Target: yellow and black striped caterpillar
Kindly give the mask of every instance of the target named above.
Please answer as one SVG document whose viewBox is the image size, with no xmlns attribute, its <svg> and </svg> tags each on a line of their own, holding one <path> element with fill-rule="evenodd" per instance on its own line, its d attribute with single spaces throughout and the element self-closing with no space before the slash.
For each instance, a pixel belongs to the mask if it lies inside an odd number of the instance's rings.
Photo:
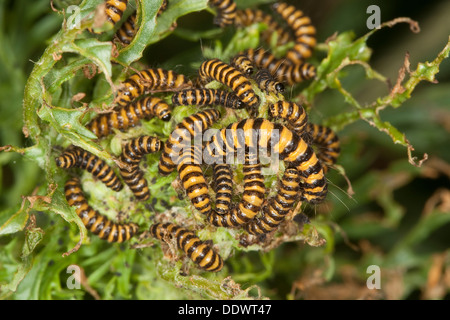
<svg viewBox="0 0 450 320">
<path fill-rule="evenodd" d="M 192 87 L 192 82 L 183 75 L 182 74 L 178 74 L 171 70 L 167 70 L 159 68 L 154 69 L 149 69 L 141 71 L 131 76 L 121 84 L 121 88 L 119 89 L 116 101 L 120 106 L 124 106 L 128 104 L 133 100 L 143 94 L 150 91 L 177 91 Z"/>
<path fill-rule="evenodd" d="M 172 102 L 173 106 L 186 105 L 195 105 L 199 106 L 212 105 L 219 105 L 228 108 L 236 109 L 240 109 L 245 107 L 244 103 L 232 92 L 224 91 L 226 90 L 210 89 L 189 89 L 174 93 L 172 97 Z"/>
<path fill-rule="evenodd" d="M 301 176 L 302 186 L 303 191 L 301 199 L 314 204 L 322 202 L 325 198 L 327 194 L 327 181 L 326 181 L 323 168 L 314 151 L 301 137 L 291 130 L 280 124 L 274 123 L 268 120 L 260 118 L 248 119 L 233 123 L 217 132 L 205 146 L 206 153 L 216 161 L 223 161 L 229 152 L 237 154 L 238 150 L 247 149 L 256 150 L 253 152 L 259 152 L 262 150 L 268 150 L 273 154 L 278 155 L 279 159 L 287 162 L 287 166 L 296 168 L 299 172 Z"/>
<path fill-rule="evenodd" d="M 137 13 L 138 12 L 134 11 L 116 32 L 116 36 L 121 43 L 125 45 L 126 45 L 130 44 L 136 34 L 138 30 L 137 19 Z M 157 14 L 157 17 L 163 12 L 165 11 L 168 5 L 168 1 L 167 0 L 163 0 L 162 4 Z"/>
<path fill-rule="evenodd" d="M 289 129 L 294 130 L 297 134 L 301 135 L 305 132 L 308 121 L 308 117 L 306 112 L 302 106 L 297 104 L 293 102 L 283 101 L 280 100 L 275 103 L 269 105 L 269 116 L 273 118 L 279 118 L 283 119 L 287 121 L 287 125 L 286 125 Z"/>
<path fill-rule="evenodd" d="M 91 173 L 94 177 L 98 179 L 108 187 L 115 191 L 119 191 L 122 190 L 123 186 L 119 178 L 108 164 L 96 156 L 87 151 L 72 145 L 58 157 L 56 159 L 57 166 L 66 169 L 73 167 L 77 167 L 85 170 Z"/>
<path fill-rule="evenodd" d="M 126 163 L 129 168 L 120 168 L 120 172 L 125 182 L 132 191 L 138 201 L 145 201 L 149 199 L 150 193 L 147 182 L 144 176 L 144 172 L 140 169 L 139 164 L 144 155 L 160 151 L 162 147 L 162 143 L 158 138 L 150 136 L 141 136 L 136 138 L 125 144 L 120 158 L 122 162 Z"/>
<path fill-rule="evenodd" d="M 105 11 L 107 18 L 107 20 L 113 24 L 115 24 L 120 21 L 122 17 L 124 12 L 126 9 L 128 4 L 128 0 L 107 0 L 106 2 L 106 6 Z"/>
<path fill-rule="evenodd" d="M 191 140 L 195 138 L 197 134 L 202 134 L 207 129 L 216 121 L 220 118 L 220 112 L 215 109 L 207 109 L 205 110 L 184 118 L 174 129 L 164 145 L 164 150 L 160 158 L 158 165 L 158 173 L 165 176 L 171 173 L 175 169 L 176 165 L 174 160 L 178 160 L 180 150 L 184 147 L 191 145 Z"/>
<path fill-rule="evenodd" d="M 232 199 L 233 185 L 233 174 L 229 164 L 213 164 L 213 181 L 215 197 L 215 210 L 217 213 L 223 215 L 229 212 Z"/>
<path fill-rule="evenodd" d="M 306 131 L 305 138 L 306 140 L 309 136 L 313 145 L 317 146 L 317 156 L 321 162 L 324 168 L 325 174 L 329 169 L 329 167 L 336 163 L 338 157 L 340 153 L 340 142 L 338 137 L 334 131 L 327 127 L 320 125 L 308 123 L 305 130 Z"/>
<path fill-rule="evenodd" d="M 282 63 L 275 73 L 277 78 L 281 81 L 286 83 L 289 85 L 293 85 L 300 82 L 312 79 L 316 77 L 316 67 L 310 63 L 304 62 L 300 62 L 302 63 L 294 64 Z"/>
<path fill-rule="evenodd" d="M 202 160 L 202 151 L 201 147 L 190 146 L 184 150 L 177 164 L 177 169 L 182 185 L 195 208 L 202 214 L 209 214 L 211 211 L 211 200 L 208 191 L 208 185 L 203 174 L 200 164 Z"/>
<path fill-rule="evenodd" d="M 137 30 L 138 32 L 138 27 L 136 22 L 136 18 L 137 18 L 136 12 L 133 12 L 117 31 L 116 34 L 117 39 L 123 44 L 126 45 L 130 44 L 136 34 Z"/>
<path fill-rule="evenodd" d="M 255 75 L 254 79 L 258 84 L 259 88 L 267 93 L 267 94 L 271 92 L 274 93 L 283 93 L 285 89 L 284 85 L 280 82 L 276 80 L 274 76 L 266 69 L 260 69 Z"/>
<path fill-rule="evenodd" d="M 311 23 L 310 18 L 304 15 L 302 11 L 297 9 L 293 6 L 285 3 L 275 3 L 273 6 L 274 10 L 282 17 L 293 31 L 295 38 L 295 46 L 287 52 L 286 58 L 294 64 L 298 64 L 301 63 L 312 55 L 312 51 L 316 44 L 316 29 Z"/>
<path fill-rule="evenodd" d="M 64 169 L 68 169 L 74 167 L 76 167 L 79 163 L 79 148 L 72 145 L 71 145 L 58 157 L 55 159 L 56 163 L 57 166 Z"/>
<path fill-rule="evenodd" d="M 258 49 L 249 49 L 243 52 L 253 63 L 257 67 L 260 69 L 266 69 L 280 81 L 291 85 L 314 78 L 316 75 L 316 70 L 315 66 L 306 62 L 302 62 L 294 65 L 285 59 L 277 59 L 272 53 L 262 48 Z"/>
<path fill-rule="evenodd" d="M 233 24 L 236 17 L 236 3 L 232 0 L 209 0 L 209 3 L 213 6 L 217 8 L 217 14 L 213 21 L 214 23 L 222 28 Z"/>
<path fill-rule="evenodd" d="M 218 59 L 212 59 L 203 62 L 200 67 L 199 72 L 200 80 L 205 83 L 211 80 L 215 80 L 220 82 L 233 90 L 240 100 L 246 104 L 250 109 L 256 110 L 260 104 L 260 98 L 255 93 L 249 80 L 238 70 Z"/>
<path fill-rule="evenodd" d="M 274 20 L 272 16 L 258 9 L 252 9 L 248 8 L 243 10 L 237 10 L 236 14 L 235 25 L 239 27 L 244 27 L 249 26 L 256 23 L 263 23 L 267 25 L 267 29 L 261 32 L 261 36 L 266 43 L 270 43 L 272 37 L 275 32 L 277 38 L 276 45 L 279 46 L 288 43 L 291 39 L 289 32 L 288 32 Z"/>
<path fill-rule="evenodd" d="M 86 127 L 91 131 L 99 138 L 101 138 L 113 133 L 113 128 L 118 129 L 122 131 L 135 126 L 139 123 L 141 119 L 149 119 L 155 116 L 164 121 L 169 121 L 171 117 L 171 107 L 161 99 L 156 97 L 146 97 L 127 106 L 120 107 L 109 113 L 99 115 L 89 122 Z"/>
<path fill-rule="evenodd" d="M 259 69 L 264 69 L 268 70 L 271 74 L 275 74 L 280 67 L 282 63 L 282 61 L 278 59 L 269 51 L 263 48 L 253 49 L 251 48 L 241 53 L 245 56 Z"/>
<path fill-rule="evenodd" d="M 116 242 L 120 243 L 128 240 L 138 232 L 139 227 L 135 223 L 121 224 L 113 222 L 106 217 L 90 207 L 81 188 L 80 179 L 76 177 L 68 180 L 65 185 L 65 196 L 67 201 L 70 206 L 74 206 L 77 214 L 81 219 L 86 228 L 100 237 L 100 238 L 109 242 Z"/>
<path fill-rule="evenodd" d="M 293 168 L 287 168 L 279 184 L 279 188 L 277 194 L 269 199 L 267 204 L 263 206 L 262 215 L 255 218 L 243 227 L 249 234 L 258 235 L 268 233 L 278 228 L 279 224 L 284 221 L 285 217 L 293 207 L 294 203 L 300 198 L 299 194 L 300 190 L 300 175 L 297 169 Z"/>
<path fill-rule="evenodd" d="M 238 205 L 235 207 L 228 213 L 221 215 L 217 210 L 211 212 L 208 216 L 208 221 L 215 226 L 230 227 L 237 227 L 245 224 L 252 220 L 259 212 L 264 201 L 265 188 L 264 181 L 264 177 L 261 172 L 261 165 L 256 154 L 249 153 L 245 155 L 245 161 L 243 165 L 244 183 L 244 190 L 242 198 Z"/>
<path fill-rule="evenodd" d="M 150 232 L 153 237 L 167 243 L 170 239 L 176 239 L 178 248 L 184 252 L 197 266 L 204 270 L 212 272 L 219 272 L 223 267 L 223 261 L 220 255 L 213 250 L 210 245 L 199 239 L 195 234 L 195 233 L 172 223 L 155 223 L 150 228 Z"/>
<path fill-rule="evenodd" d="M 243 74 L 247 76 L 249 76 L 253 73 L 254 69 L 252 61 L 245 55 L 243 54 L 239 54 L 235 56 L 230 60 L 230 65 L 238 70 Z"/>
</svg>

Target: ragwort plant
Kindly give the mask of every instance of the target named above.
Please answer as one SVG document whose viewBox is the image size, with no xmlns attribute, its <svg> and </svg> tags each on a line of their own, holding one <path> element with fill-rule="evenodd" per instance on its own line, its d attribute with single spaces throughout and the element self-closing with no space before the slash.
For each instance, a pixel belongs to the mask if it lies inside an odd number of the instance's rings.
<svg viewBox="0 0 450 320">
<path fill-rule="evenodd" d="M 3 57 L 2 64 L 6 66 L 9 78 L 18 79 L 11 94 L 20 97 L 23 88 L 23 122 L 5 123 L 0 156 L 3 164 L 19 162 L 13 169 L 15 186 L 2 190 L 5 207 L 0 214 L 0 243 L 1 249 L 0 296 L 5 299 L 161 299 L 259 299 L 267 297 L 294 298 L 304 279 L 291 275 L 292 290 L 289 295 L 281 296 L 270 289 L 274 276 L 292 269 L 306 260 L 319 267 L 321 283 L 331 281 L 338 272 L 337 265 L 341 259 L 336 250 L 336 243 L 343 240 L 351 247 L 352 229 L 334 222 L 347 211 L 342 203 L 361 193 L 369 196 L 374 185 L 380 191 L 379 204 L 391 214 L 374 224 L 396 229 L 402 218 L 401 208 L 393 199 L 394 186 L 383 189 L 380 176 L 371 171 L 354 184 L 347 179 L 354 170 L 346 166 L 353 155 L 351 147 L 343 149 L 342 158 L 329 175 L 331 199 L 322 205 L 297 207 L 278 231 L 252 243 L 244 243 L 243 231 L 208 226 L 177 185 L 176 172 L 164 178 L 157 175 L 158 154 L 145 157 L 145 177 L 150 183 L 151 201 L 137 203 L 128 189 L 115 193 L 85 173 L 81 174 L 84 192 L 89 195 L 90 205 L 112 219 L 133 221 L 145 232 L 153 222 L 164 220 L 195 228 L 200 239 L 211 239 L 226 263 L 222 271 L 213 274 L 199 270 L 170 244 L 162 250 L 159 242 L 143 234 L 124 244 L 109 244 L 88 232 L 73 208 L 68 205 L 64 196 L 64 183 L 72 174 L 56 166 L 55 159 L 65 147 L 74 145 L 86 150 L 113 166 L 122 166 L 120 159 L 122 141 L 145 134 L 167 139 L 175 123 L 198 111 L 196 106 L 180 106 L 172 110 L 172 121 L 166 122 L 154 118 L 124 132 L 119 131 L 100 141 L 84 126 L 97 114 L 110 110 L 119 84 L 136 71 L 154 64 L 144 51 L 168 37 L 177 37 L 197 43 L 199 47 L 181 52 L 168 52 L 162 67 L 194 75 L 204 59 L 217 58 L 227 61 L 240 51 L 261 46 L 261 35 L 268 27 L 262 22 L 243 28 L 229 27 L 222 29 L 213 26 L 195 31 L 176 26 L 181 17 L 200 12 L 209 12 L 211 18 L 217 12 L 204 0 L 171 0 L 166 11 L 156 18 L 162 1 L 146 0 L 136 1 L 139 28 L 132 42 L 127 47 L 111 40 L 115 30 L 98 13 L 104 0 L 53 1 L 51 13 L 45 15 L 39 26 L 43 33 L 36 32 L 36 41 L 47 46 L 27 77 L 23 67 L 17 76 L 11 64 L 14 54 Z M 328 90 L 338 93 L 346 106 L 332 116 L 323 116 L 319 121 L 337 132 L 343 141 L 359 142 L 345 135 L 347 126 L 359 122 L 374 127 L 379 135 L 387 135 L 393 144 L 404 146 L 409 168 L 397 163 L 382 174 L 387 176 L 402 169 L 411 179 L 417 175 L 429 155 L 416 155 L 407 135 L 383 118 L 382 111 L 390 109 L 401 115 L 405 112 L 402 107 L 422 81 L 435 83 L 441 62 L 449 56 L 450 42 L 429 62 L 419 63 L 415 69 L 411 68 L 407 54 L 394 85 L 382 96 L 370 103 L 363 104 L 343 85 L 353 66 L 361 67 L 366 78 L 387 84 L 387 78 L 372 68 L 370 62 L 372 51 L 366 43 L 377 29 L 358 37 L 352 31 L 337 33 L 319 43 L 311 60 L 318 70 L 315 79 L 288 88 L 285 99 L 303 104 L 309 113 L 315 111 L 315 99 Z M 363 266 L 373 262 L 389 269 L 413 245 L 450 220 L 449 216 L 432 211 L 386 254 L 362 255 L 368 263 L 359 265 L 358 272 L 363 273 Z M 81 290 L 69 289 L 67 267 L 74 264 L 81 269 Z M 219 128 L 249 116 L 246 110 L 230 112 L 212 127 Z M 262 100 L 258 116 L 267 118 L 267 106 L 280 98 L 274 94 L 266 94 L 255 88 Z M 420 31 L 418 23 L 408 18 L 399 18 L 380 24 L 384 28 L 406 23 L 415 34 Z M 277 38 L 271 38 L 271 51 L 282 57 L 295 43 L 275 47 Z M 266 186 L 273 193 L 277 183 L 277 174 L 267 177 Z M 48 1 L 37 1 L 35 13 L 42 15 Z M 251 1 L 244 4 L 253 7 L 263 6 L 267 1 Z M 15 195 L 22 195 L 21 203 L 12 203 L 7 198 Z M 170 104 L 170 94 L 156 94 Z M 305 244 L 304 253 L 296 254 L 302 248 L 288 244 Z M 243 179 L 239 167 L 236 171 L 237 182 Z M 219 88 L 220 83 L 212 82 L 208 87 Z M 38 44 L 27 44 L 32 51 Z M 301 268 L 308 275 L 308 265 Z M 50 37 L 59 24 L 61 28 Z M 2 6 L 2 16 L 7 8 Z"/>
</svg>

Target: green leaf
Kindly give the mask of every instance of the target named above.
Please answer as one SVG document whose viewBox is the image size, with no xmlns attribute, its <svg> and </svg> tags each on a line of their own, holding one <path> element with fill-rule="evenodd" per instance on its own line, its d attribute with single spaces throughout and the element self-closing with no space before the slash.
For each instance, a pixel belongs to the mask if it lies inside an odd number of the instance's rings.
<svg viewBox="0 0 450 320">
<path fill-rule="evenodd" d="M 14 293 L 17 289 L 19 285 L 29 273 L 33 265 L 34 250 L 41 241 L 45 233 L 39 228 L 33 227 L 35 228 L 30 228 L 25 231 L 25 240 L 22 249 L 21 262 L 18 266 L 17 270 L 13 277 L 12 281 L 8 284 L 0 285 L 0 298 L 3 299 L 9 296 Z"/>
<path fill-rule="evenodd" d="M 22 231 L 25 226 L 28 219 L 28 214 L 24 209 L 17 206 L 13 208 L 6 209 L 0 212 L 0 236 L 15 233 L 19 231 Z"/>
<path fill-rule="evenodd" d="M 128 65 L 142 57 L 143 51 L 150 45 L 157 42 L 171 34 L 173 30 L 172 25 L 176 23 L 177 19 L 189 13 L 199 11 L 207 8 L 207 0 L 171 0 L 166 11 L 165 11 L 156 19 L 156 15 L 159 10 L 162 0 L 158 1 L 150 0 L 143 0 L 139 8 L 138 13 L 141 19 L 140 27 L 131 44 L 122 49 L 118 58 L 117 61 L 122 63 Z"/>
</svg>

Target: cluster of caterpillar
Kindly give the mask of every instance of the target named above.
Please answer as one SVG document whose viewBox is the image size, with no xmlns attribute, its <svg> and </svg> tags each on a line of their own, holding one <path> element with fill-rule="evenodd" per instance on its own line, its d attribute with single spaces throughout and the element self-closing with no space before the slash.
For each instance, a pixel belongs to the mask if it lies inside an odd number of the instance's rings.
<svg viewBox="0 0 450 320">
<path fill-rule="evenodd" d="M 120 84 L 113 110 L 96 116 L 85 126 L 101 140 L 119 130 L 124 131 L 154 117 L 166 122 L 171 120 L 172 109 L 178 106 L 219 107 L 201 110 L 186 117 L 174 126 L 167 139 L 145 135 L 133 138 L 123 144 L 119 159 L 123 166 L 117 168 L 119 174 L 115 174 L 114 167 L 87 151 L 71 145 L 56 158 L 56 165 L 63 169 L 80 168 L 86 170 L 114 191 L 121 192 L 125 183 L 138 201 L 147 201 L 151 197 L 144 170 L 139 165 L 146 154 L 159 153 L 158 174 L 164 177 L 176 171 L 187 196 L 195 209 L 203 215 L 205 222 L 215 227 L 240 228 L 253 235 L 263 235 L 275 231 L 296 204 L 303 202 L 314 204 L 322 203 L 327 195 L 327 181 L 325 175 L 336 162 L 340 151 L 340 142 L 335 132 L 330 128 L 310 123 L 306 112 L 301 105 L 283 99 L 284 83 L 292 85 L 315 77 L 315 67 L 304 60 L 310 57 L 316 43 L 315 30 L 309 18 L 293 6 L 282 3 L 274 4 L 273 8 L 291 30 L 294 37 L 270 15 L 258 9 L 238 10 L 233 0 L 211 0 L 210 4 L 218 10 L 214 23 L 223 28 L 230 26 L 245 27 L 255 23 L 265 23 L 269 29 L 261 35 L 267 43 L 274 33 L 279 45 L 294 41 L 294 47 L 287 52 L 286 57 L 276 59 L 266 48 L 249 49 L 232 57 L 228 63 L 216 58 L 204 60 L 198 70 L 198 76 L 193 80 L 172 70 L 151 68 L 136 72 Z M 69 205 L 73 207 L 89 231 L 110 242 L 123 242 L 138 234 L 139 227 L 136 223 L 120 224 L 112 221 L 90 207 L 83 193 L 80 178 L 68 179 L 65 188 L 65 195 Z M 223 268 L 224 261 L 208 242 L 202 241 L 192 231 L 172 223 L 154 222 L 148 231 L 155 238 L 165 242 L 175 238 L 178 247 L 202 270 L 217 272 Z M 258 151 L 271 149 L 285 164 L 285 169 L 273 196 L 265 200 L 266 188 Z M 202 134 L 222 118 L 221 107 L 232 110 L 247 109 L 250 117 L 229 123 L 201 145 L 193 144 L 197 136 Z M 228 155 L 236 156 L 239 150 L 245 150 L 245 159 L 242 167 L 243 193 L 238 203 L 233 202 L 234 182 L 232 165 L 225 163 Z M 138 29 L 136 13 L 133 13 L 117 32 L 116 37 L 125 45 L 130 44 Z M 107 0 L 106 14 L 111 24 L 119 23 L 128 4 L 128 0 Z M 255 83 L 264 94 L 275 93 L 279 99 L 268 106 L 267 119 L 251 116 L 258 113 L 262 99 L 253 88 Z M 211 190 L 205 173 L 205 157 L 214 159 Z M 214 90 L 205 86 L 212 81 L 218 81 L 223 88 Z M 166 9 L 168 2 L 163 1 L 159 14 Z M 164 97 L 148 96 L 149 93 L 163 93 Z"/>
<path fill-rule="evenodd" d="M 294 6 L 284 3 L 275 3 L 272 7 L 273 11 L 282 19 L 287 26 L 288 30 L 280 24 L 269 14 L 259 9 L 236 9 L 235 3 L 231 0 L 211 0 L 210 4 L 217 9 L 217 15 L 213 22 L 221 27 L 233 25 L 239 28 L 246 27 L 256 23 L 264 23 L 268 28 L 262 33 L 261 37 L 268 44 L 274 35 L 276 39 L 276 46 L 284 45 L 291 41 L 294 41 L 294 46 L 288 51 L 284 57 L 277 58 L 267 49 L 262 48 L 254 49 L 250 49 L 243 52 L 240 55 L 248 58 L 254 65 L 261 69 L 266 69 L 264 77 L 274 77 L 273 81 L 280 81 L 291 85 L 314 78 L 316 74 L 316 67 L 305 60 L 311 57 L 317 42 L 316 37 L 316 30 L 309 17 Z"/>
</svg>

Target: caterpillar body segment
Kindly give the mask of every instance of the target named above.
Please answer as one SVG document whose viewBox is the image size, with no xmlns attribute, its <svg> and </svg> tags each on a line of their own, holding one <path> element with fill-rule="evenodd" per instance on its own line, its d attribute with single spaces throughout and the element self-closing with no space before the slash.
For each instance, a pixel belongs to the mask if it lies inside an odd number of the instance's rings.
<svg viewBox="0 0 450 320">
<path fill-rule="evenodd" d="M 236 14 L 235 25 L 239 27 L 244 27 L 249 26 L 255 23 L 264 23 L 268 26 L 266 30 L 262 31 L 261 36 L 266 43 L 270 43 L 272 35 L 276 32 L 277 38 L 276 45 L 278 46 L 283 45 L 287 43 L 292 40 L 292 36 L 276 21 L 274 20 L 272 16 L 258 9 L 252 9 L 248 8 L 243 10 L 237 10 Z"/>
<path fill-rule="evenodd" d="M 292 130 L 294 130 L 297 134 L 301 135 L 305 132 L 308 122 L 308 117 L 306 112 L 302 106 L 297 104 L 293 102 L 284 101 L 280 101 L 269 105 L 269 116 L 273 118 L 279 118 L 283 119 L 287 121 L 287 127 Z"/>
<path fill-rule="evenodd" d="M 262 48 L 254 49 L 250 48 L 242 52 L 242 55 L 246 56 L 253 64 L 255 66 L 259 69 L 264 69 L 269 71 L 271 75 L 277 74 L 277 70 L 280 68 L 283 63 L 282 59 L 277 59 L 271 52 Z"/>
<path fill-rule="evenodd" d="M 213 6 L 217 8 L 217 14 L 215 18 L 214 19 L 214 23 L 222 28 L 233 24 L 236 17 L 236 3 L 232 0 L 210 0 L 209 3 Z"/>
<path fill-rule="evenodd" d="M 115 191 L 119 191 L 123 189 L 123 184 L 110 166 L 105 162 L 96 156 L 87 151 L 75 146 L 71 146 L 60 156 L 56 160 L 57 166 L 66 169 L 73 167 L 77 167 L 87 171 L 103 183 L 109 188 Z"/>
<path fill-rule="evenodd" d="M 133 100 L 147 92 L 154 91 L 178 91 L 183 89 L 190 88 L 193 86 L 191 81 L 185 76 L 177 73 L 171 70 L 167 70 L 160 68 L 154 69 L 147 69 L 133 75 L 123 82 L 116 98 L 116 101 L 119 106 L 125 106 L 132 102 Z"/>
<path fill-rule="evenodd" d="M 57 166 L 61 168 L 68 169 L 74 167 L 76 167 L 79 163 L 79 148 L 74 146 L 75 145 L 70 145 L 60 156 L 55 159 L 56 163 Z"/>
<path fill-rule="evenodd" d="M 120 180 L 109 165 L 101 159 L 85 150 L 79 149 L 79 163 L 77 166 L 91 173 L 96 178 L 103 182 L 106 186 L 116 191 L 120 191 L 123 187 L 123 186 Z"/>
<path fill-rule="evenodd" d="M 211 200 L 208 191 L 208 185 L 203 174 L 200 164 L 202 160 L 202 149 L 192 146 L 183 152 L 177 166 L 177 170 L 184 189 L 185 189 L 187 194 L 195 208 L 202 214 L 209 214 L 211 211 Z"/>
<path fill-rule="evenodd" d="M 259 69 L 255 76 L 255 80 L 258 84 L 261 90 L 265 91 L 267 94 L 271 92 L 274 93 L 283 93 L 285 89 L 284 85 L 280 82 L 276 80 L 268 70 L 264 69 Z"/>
<path fill-rule="evenodd" d="M 321 162 L 324 168 L 325 174 L 329 169 L 329 167 L 336 163 L 340 153 L 340 141 L 337 135 L 331 128 L 316 124 L 308 123 L 305 129 L 307 133 L 311 138 L 313 145 L 317 146 L 317 156 Z"/>
<path fill-rule="evenodd" d="M 133 193 L 135 197 L 138 201 L 147 201 L 150 197 L 150 192 L 147 181 L 144 176 L 144 172 L 140 169 L 138 165 L 130 167 L 130 170 L 124 169 L 120 169 L 120 173 L 124 181 L 128 186 Z"/>
<path fill-rule="evenodd" d="M 113 24 L 115 24 L 120 21 L 122 17 L 124 12 L 126 9 L 128 4 L 128 0 L 107 0 L 106 3 L 105 11 L 107 18 L 107 20 Z"/>
<path fill-rule="evenodd" d="M 178 249 L 182 250 L 198 267 L 206 271 L 215 272 L 220 271 L 223 267 L 224 262 L 218 253 L 217 253 L 205 242 L 200 240 L 195 234 L 195 233 L 187 229 L 172 223 L 155 223 L 150 228 L 150 232 L 153 237 L 162 241 L 166 242 L 171 239 L 176 239 Z"/>
<path fill-rule="evenodd" d="M 327 194 L 327 184 L 322 166 L 312 148 L 298 135 L 284 126 L 261 118 L 248 119 L 233 123 L 221 130 L 213 136 L 211 141 L 205 144 L 206 153 L 211 157 L 216 158 L 216 161 L 223 161 L 223 158 L 227 156 L 227 152 L 232 152 L 236 153 L 238 149 L 247 148 L 270 150 L 272 154 L 278 154 L 279 159 L 289 163 L 288 166 L 292 166 L 298 170 L 301 176 L 303 192 L 302 199 L 310 203 L 319 203 L 323 201 Z"/>
<path fill-rule="evenodd" d="M 147 181 L 144 176 L 144 172 L 140 169 L 139 164 L 144 155 L 157 152 L 161 150 L 163 143 L 158 138 L 150 136 L 141 136 L 136 138 L 124 145 L 122 153 L 120 158 L 122 162 L 128 164 L 129 168 L 120 168 L 120 173 L 124 181 L 128 185 L 138 201 L 147 201 L 150 197 L 150 192 Z"/>
<path fill-rule="evenodd" d="M 239 71 L 235 68 L 225 63 L 218 59 L 212 59 L 203 62 L 200 67 L 199 72 L 199 78 L 204 83 L 211 80 L 215 80 L 220 82 L 233 90 L 240 100 L 250 108 L 256 110 L 260 104 L 260 99 L 258 95 L 256 95 L 249 80 Z"/>
<path fill-rule="evenodd" d="M 257 68 L 262 69 L 266 69 L 278 80 L 289 85 L 293 85 L 300 82 L 312 79 L 316 76 L 316 70 L 315 66 L 306 62 L 302 62 L 295 64 L 286 59 L 278 59 L 270 52 L 262 48 L 256 49 L 248 49 L 242 53 L 250 59 Z"/>
<path fill-rule="evenodd" d="M 228 108 L 237 109 L 241 109 L 245 107 L 245 105 L 233 92 L 229 92 L 224 90 L 212 89 L 207 89 L 189 89 L 174 93 L 172 97 L 172 103 L 174 106 L 185 105 L 193 105 L 202 106 L 219 105 Z"/>
<path fill-rule="evenodd" d="M 292 85 L 315 78 L 316 76 L 316 67 L 309 63 L 305 62 L 301 62 L 297 64 L 293 64 L 285 62 L 279 66 L 276 72 L 276 77 L 281 81 L 288 84 L 288 85 Z"/>
<path fill-rule="evenodd" d="M 238 70 L 244 75 L 249 76 L 253 73 L 254 69 L 252 61 L 245 55 L 243 54 L 239 54 L 235 56 L 230 60 L 230 65 Z"/>
<path fill-rule="evenodd" d="M 176 162 L 179 157 L 179 153 L 181 149 L 186 148 L 186 146 L 190 146 L 192 140 L 199 134 L 201 134 L 220 118 L 220 111 L 213 109 L 206 109 L 183 119 L 174 129 L 164 145 L 164 150 L 161 155 L 158 165 L 158 172 L 163 176 L 169 175 L 176 167 Z"/>
<path fill-rule="evenodd" d="M 123 151 L 121 157 L 121 161 L 126 163 L 130 165 L 138 165 L 144 155 L 157 152 L 161 150 L 164 143 L 156 137 L 144 135 L 139 137 L 132 140 L 123 146 Z"/>
<path fill-rule="evenodd" d="M 117 39 L 123 44 L 125 45 L 129 45 L 132 41 L 138 29 L 137 22 L 136 23 L 137 13 L 133 12 L 117 31 L 116 34 Z"/>
<path fill-rule="evenodd" d="M 279 188 L 277 194 L 269 199 L 267 204 L 263 206 L 261 217 L 257 217 L 244 226 L 244 228 L 249 234 L 258 235 L 265 234 L 273 231 L 277 229 L 280 223 L 284 221 L 286 216 L 293 207 L 294 203 L 300 199 L 300 175 L 297 169 L 293 168 L 287 168 L 279 184 Z"/>
<path fill-rule="evenodd" d="M 105 137 L 113 133 L 113 129 L 118 129 L 122 131 L 139 124 L 141 119 L 151 119 L 155 116 L 164 121 L 169 121 L 171 118 L 171 107 L 160 98 L 148 96 L 129 105 L 120 107 L 109 113 L 99 115 L 89 122 L 86 127 L 91 131 L 99 138 Z"/>
<path fill-rule="evenodd" d="M 124 45 L 128 45 L 131 43 L 135 36 L 138 30 L 137 19 L 137 13 L 135 10 L 122 25 L 117 31 L 116 34 L 117 39 Z M 157 14 L 157 17 L 161 15 L 166 9 L 168 5 L 168 1 L 164 0 Z"/>
<path fill-rule="evenodd" d="M 75 177 L 68 180 L 65 185 L 65 196 L 67 201 L 70 206 L 74 206 L 77 214 L 81 219 L 86 228 L 100 238 L 109 242 L 116 242 L 120 243 L 128 240 L 136 234 L 139 228 L 137 224 L 133 223 L 123 224 L 113 222 L 92 208 L 88 203 L 81 188 L 80 179 Z"/>
<path fill-rule="evenodd" d="M 275 3 L 273 6 L 274 10 L 284 19 L 293 32 L 295 37 L 295 46 L 287 52 L 286 58 L 294 64 L 298 64 L 302 62 L 306 59 L 312 56 L 312 52 L 317 43 L 316 36 L 316 29 L 312 24 L 310 18 L 304 15 L 303 11 L 296 9 L 293 5 L 289 5 L 285 3 Z"/>
<path fill-rule="evenodd" d="M 231 204 L 232 199 L 233 185 L 233 174 L 229 164 L 213 164 L 213 175 L 215 198 L 215 210 L 218 214 L 223 215 L 229 212 Z"/>
<path fill-rule="evenodd" d="M 244 182 L 244 190 L 242 198 L 238 205 L 228 213 L 221 215 L 217 211 L 213 211 L 207 216 L 210 223 L 216 226 L 229 227 L 236 227 L 244 225 L 254 218 L 259 212 L 264 201 L 265 188 L 264 181 L 264 177 L 261 172 L 261 165 L 256 154 L 246 154 L 245 162 L 243 166 Z"/>
</svg>

